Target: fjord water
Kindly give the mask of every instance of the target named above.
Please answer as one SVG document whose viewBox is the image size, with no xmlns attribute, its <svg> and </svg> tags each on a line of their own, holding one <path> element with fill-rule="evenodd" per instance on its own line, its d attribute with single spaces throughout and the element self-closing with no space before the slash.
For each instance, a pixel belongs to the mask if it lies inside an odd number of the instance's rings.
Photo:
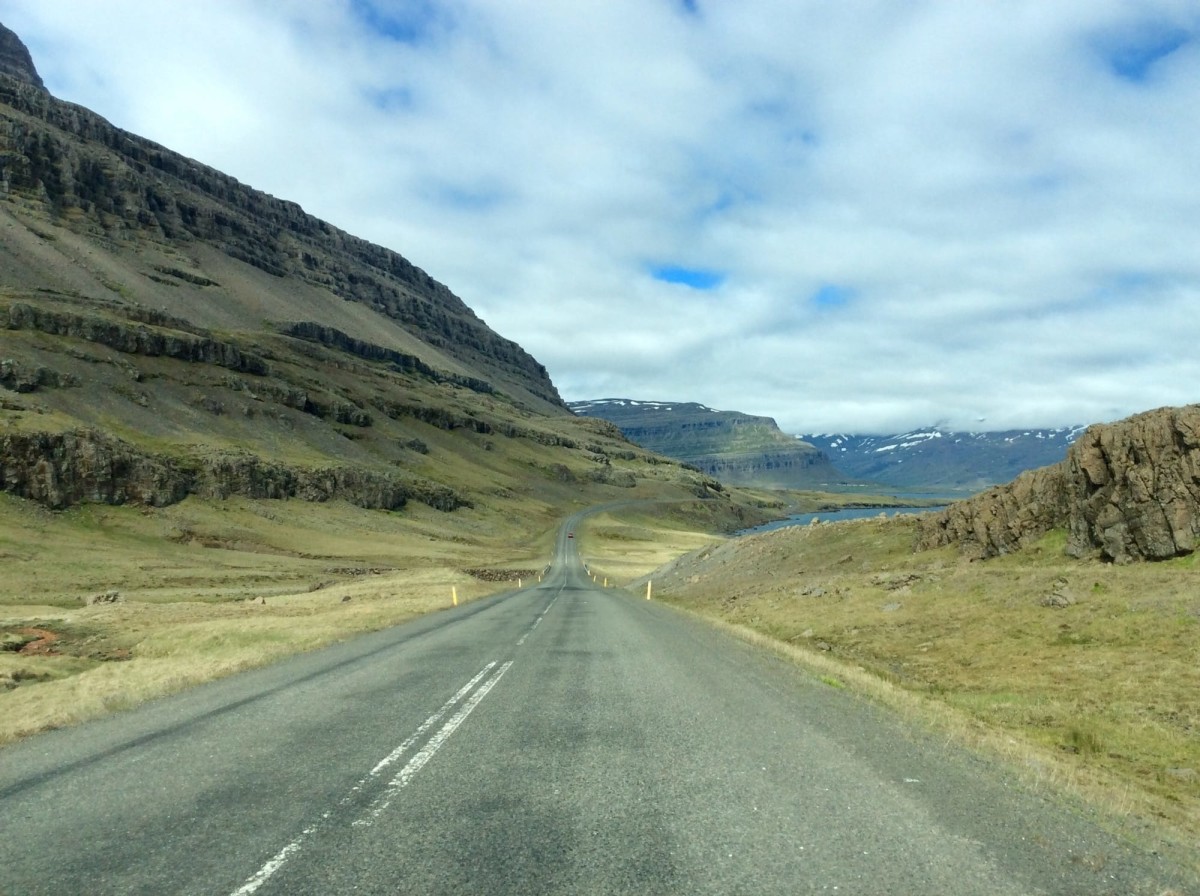
<svg viewBox="0 0 1200 896">
<path fill-rule="evenodd" d="M 737 532 L 736 535 L 756 534 L 790 526 L 801 526 L 810 524 L 814 519 L 823 522 L 832 522 L 842 520 L 860 519 L 907 514 L 934 512 L 944 509 L 945 505 L 924 507 L 878 507 L 854 508 L 798 514 Z"/>
</svg>

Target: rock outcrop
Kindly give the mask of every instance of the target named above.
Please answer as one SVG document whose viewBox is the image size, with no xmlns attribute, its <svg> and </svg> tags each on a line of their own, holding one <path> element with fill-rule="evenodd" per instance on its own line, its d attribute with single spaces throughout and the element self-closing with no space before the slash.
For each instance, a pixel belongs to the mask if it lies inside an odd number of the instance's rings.
<svg viewBox="0 0 1200 896">
<path fill-rule="evenodd" d="M 0 24 L 0 74 L 9 76 L 25 82 L 40 89 L 44 89 L 43 81 L 37 72 L 28 49 L 14 32 Z"/>
<path fill-rule="evenodd" d="M 1114 425 L 1090 427 L 1067 455 L 1066 476 L 1073 503 L 1068 524 L 1071 547 L 1078 553 L 1097 547 L 1105 557 L 1121 562 L 1131 559 L 1162 559 L 1192 553 L 1200 533 L 1200 405 L 1168 408 L 1141 414 Z"/>
<path fill-rule="evenodd" d="M 734 411 L 719 411 L 694 403 L 649 402 L 624 399 L 604 399 L 570 403 L 569 407 L 577 414 L 607 420 L 616 425 L 626 438 L 648 449 L 684 462 L 706 474 L 732 484 L 766 487 L 810 487 L 815 484 L 839 481 L 845 478 L 831 465 L 827 456 L 810 444 L 782 432 L 772 418 L 756 416 Z"/>
<path fill-rule="evenodd" d="M 102 344 L 123 353 L 155 357 L 167 357 L 189 362 L 213 364 L 236 371 L 261 376 L 269 374 L 269 368 L 264 360 L 226 341 L 142 325 L 133 326 L 96 316 L 62 312 L 18 302 L 8 307 L 6 316 L 0 312 L 0 324 L 11 330 L 25 329 Z"/>
<path fill-rule="evenodd" d="M 458 385 L 482 394 L 490 394 L 495 391 L 490 383 L 474 378 L 461 376 L 436 370 L 414 356 L 351 337 L 338 329 L 307 321 L 283 323 L 279 330 L 286 335 L 318 343 L 370 361 L 381 361 L 389 363 L 394 370 L 419 374 L 436 382 Z"/>
<path fill-rule="evenodd" d="M 1013 552 L 1038 539 L 1051 530 L 1065 526 L 1069 510 L 1061 464 L 1024 472 L 1009 484 L 994 487 L 969 499 L 956 502 L 941 512 L 918 517 L 918 547 L 922 549 L 957 543 L 970 556 L 984 558 Z"/>
<path fill-rule="evenodd" d="M 243 451 L 195 458 L 179 458 L 150 454 L 122 441 L 94 431 L 80 430 L 60 433 L 18 433 L 0 436 L 0 490 L 57 509 L 87 503 L 115 505 L 130 504 L 165 506 L 179 502 L 189 495 L 218 499 L 236 496 L 259 499 L 296 499 L 319 502 L 339 499 L 366 509 L 399 510 L 410 498 L 447 512 L 470 503 L 451 488 L 414 477 L 406 477 L 351 467 L 299 468 L 273 462 Z"/>
<path fill-rule="evenodd" d="M 1055 528 L 1068 530 L 1067 552 L 1078 557 L 1094 553 L 1118 564 L 1139 560 L 1161 560 L 1192 553 L 1200 536 L 1200 404 L 1149 411 L 1113 424 L 1091 426 L 1071 445 L 1063 462 L 1023 474 L 1007 486 L 998 486 L 919 521 L 917 545 L 920 549 L 958 543 L 971 556 L 984 558 L 1016 551 Z"/>
<path fill-rule="evenodd" d="M 78 380 L 74 376 L 62 374 L 45 366 L 32 366 L 10 359 L 2 359 L 0 363 L 0 387 L 19 393 L 33 392 L 42 388 L 59 388 L 78 384 Z"/>
<path fill-rule="evenodd" d="M 162 506 L 179 502 L 189 493 L 186 478 L 176 463 L 143 453 L 125 443 L 94 432 L 81 431 L 61 433 L 16 433 L 0 437 L 0 490 L 57 509 L 83 503 L 118 504 L 131 503 Z"/>
</svg>

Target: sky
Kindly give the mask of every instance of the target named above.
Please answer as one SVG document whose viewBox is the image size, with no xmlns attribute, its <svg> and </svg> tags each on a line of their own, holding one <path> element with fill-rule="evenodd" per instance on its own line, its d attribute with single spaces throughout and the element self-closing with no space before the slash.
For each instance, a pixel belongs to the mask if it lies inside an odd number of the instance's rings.
<svg viewBox="0 0 1200 896">
<path fill-rule="evenodd" d="M 977 431 L 1106 422 L 1156 407 L 1200 402 L 1200 3 L 1190 0 L 500 0 L 0 0 L 0 21 L 23 38 L 50 92 L 399 253 L 448 286 L 497 332 L 518 342 L 546 366 L 564 398 L 686 401 L 774 417 L 786 432 L 892 433 L 928 426 Z"/>
</svg>

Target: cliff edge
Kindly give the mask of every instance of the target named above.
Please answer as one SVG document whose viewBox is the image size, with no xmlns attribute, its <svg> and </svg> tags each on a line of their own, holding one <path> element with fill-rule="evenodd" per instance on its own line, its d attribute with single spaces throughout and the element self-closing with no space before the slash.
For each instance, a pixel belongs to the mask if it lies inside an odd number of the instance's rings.
<svg viewBox="0 0 1200 896">
<path fill-rule="evenodd" d="M 34 65 L 30 52 L 17 35 L 0 23 L 0 74 L 6 75 L 44 89 L 44 84 Z"/>
<path fill-rule="evenodd" d="M 773 488 L 810 488 L 816 485 L 844 480 L 844 476 L 830 464 L 828 457 L 812 445 L 780 431 L 774 419 L 731 411 L 718 411 L 696 403 L 643 401 L 627 399 L 600 399 L 568 403 L 568 407 L 577 415 L 605 419 L 619 427 L 626 438 L 648 449 L 687 463 L 706 474 L 733 485 Z"/>
</svg>

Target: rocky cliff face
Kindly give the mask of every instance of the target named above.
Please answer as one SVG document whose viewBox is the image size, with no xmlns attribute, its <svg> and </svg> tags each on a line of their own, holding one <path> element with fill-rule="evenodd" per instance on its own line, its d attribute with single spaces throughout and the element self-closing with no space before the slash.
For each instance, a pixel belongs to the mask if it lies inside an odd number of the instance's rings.
<svg viewBox="0 0 1200 896">
<path fill-rule="evenodd" d="M 0 74 L 6 75 L 44 89 L 44 84 L 37 72 L 28 49 L 14 32 L 0 24 Z"/>
<path fill-rule="evenodd" d="M 1094 552 L 1115 563 L 1165 559 L 1192 553 L 1200 536 L 1200 404 L 1150 411 L 1113 424 L 1090 426 L 1070 448 L 1064 462 L 1024 474 L 1006 486 L 999 486 L 919 522 L 918 547 L 958 544 L 971 556 L 989 557 L 1014 551 L 1058 527 L 1068 531 L 1068 552 L 1078 557 Z"/>
<path fill-rule="evenodd" d="M 0 435 L 0 490 L 56 510 L 84 503 L 165 506 L 179 502 L 189 495 L 220 499 L 236 496 L 259 499 L 343 500 L 362 508 L 393 510 L 403 507 L 410 498 L 447 512 L 470 503 L 449 487 L 419 479 L 348 467 L 326 468 L 296 468 L 242 452 L 187 458 L 153 454 L 95 431 Z"/>
<path fill-rule="evenodd" d="M 577 414 L 605 419 L 617 425 L 627 438 L 649 449 L 688 463 L 705 473 L 732 484 L 772 487 L 806 487 L 821 483 L 835 482 L 845 478 L 830 464 L 826 455 L 809 444 L 782 432 L 773 419 L 731 411 L 719 411 L 694 403 L 647 402 L 624 399 L 604 399 L 572 403 L 568 406 Z"/>
<path fill-rule="evenodd" d="M 0 26 L 0 197 L 37 205 L 71 229 L 127 243 L 145 240 L 182 246 L 203 243 L 272 276 L 328 291 L 341 299 L 362 303 L 393 320 L 431 346 L 481 373 L 501 387 L 513 384 L 561 408 L 562 402 L 544 367 L 513 342 L 494 333 L 446 287 L 395 252 L 367 242 L 305 213 L 300 206 L 251 189 L 229 176 L 115 127 L 87 109 L 57 100 L 44 89 L 26 49 L 12 32 Z M 167 277 L 197 278 L 187 272 L 166 270 Z M 218 285 L 205 279 L 200 285 Z"/>
<path fill-rule="evenodd" d="M 1145 413 L 1113 426 L 1090 428 L 1068 455 L 1065 474 L 1073 503 L 1069 520 L 1071 544 L 1081 551 L 1095 546 L 1106 556 L 1118 561 L 1140 558 L 1159 559 L 1191 553 L 1200 534 L 1200 404 Z"/>
</svg>

